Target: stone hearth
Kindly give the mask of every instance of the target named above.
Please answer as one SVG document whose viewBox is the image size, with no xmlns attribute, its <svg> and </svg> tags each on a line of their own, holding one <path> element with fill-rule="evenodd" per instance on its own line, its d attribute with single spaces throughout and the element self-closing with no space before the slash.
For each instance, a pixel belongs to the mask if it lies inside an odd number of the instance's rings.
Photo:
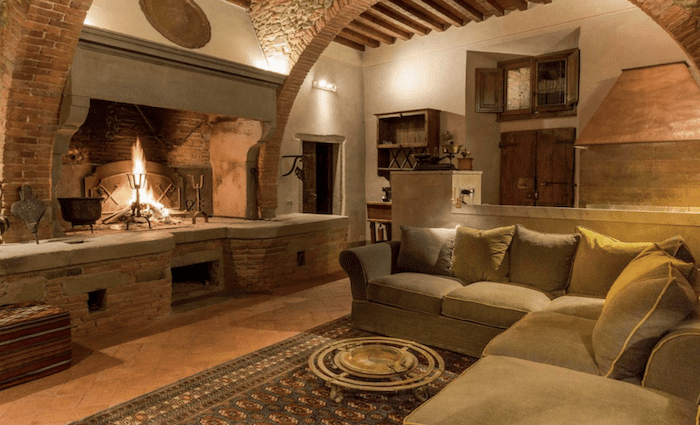
<svg viewBox="0 0 700 425">
<path fill-rule="evenodd" d="M 341 271 L 337 259 L 347 237 L 348 218 L 343 216 L 293 214 L 266 221 L 254 221 L 213 217 L 210 222 L 185 225 L 166 229 L 92 234 L 84 232 L 60 239 L 42 240 L 40 244 L 29 243 L 0 245 L 0 305 L 28 301 L 43 301 L 70 311 L 73 336 L 78 337 L 104 334 L 120 329 L 139 326 L 164 317 L 170 313 L 172 292 L 172 268 L 203 263 L 219 263 L 222 284 L 226 290 L 246 292 L 267 290 L 277 287 L 303 282 Z"/>
</svg>

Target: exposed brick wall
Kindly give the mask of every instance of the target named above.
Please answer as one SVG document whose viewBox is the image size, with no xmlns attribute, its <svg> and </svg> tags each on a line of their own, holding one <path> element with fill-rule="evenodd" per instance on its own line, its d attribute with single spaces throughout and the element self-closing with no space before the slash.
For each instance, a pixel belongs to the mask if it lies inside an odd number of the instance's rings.
<svg viewBox="0 0 700 425">
<path fill-rule="evenodd" d="M 227 260 L 224 265 L 224 275 L 227 287 L 232 289 L 252 291 L 267 290 L 273 288 L 307 281 L 341 271 L 338 258 L 347 238 L 347 228 L 344 227 L 286 237 L 254 240 L 248 239 L 231 239 L 226 241 L 224 255 Z M 304 257 L 302 266 L 297 264 L 299 252 Z"/>
<path fill-rule="evenodd" d="M 2 279 L 0 295 L 5 302 L 12 302 L 12 296 L 19 296 L 17 291 L 24 291 L 24 297 L 28 296 L 63 308 L 70 313 L 73 337 L 80 337 L 107 333 L 121 329 L 142 325 L 166 316 L 170 311 L 171 278 L 170 271 L 170 251 L 162 254 L 114 260 L 35 272 L 15 274 Z M 88 306 L 88 292 L 105 290 L 103 310 L 90 312 Z"/>
<path fill-rule="evenodd" d="M 19 199 L 18 189 L 25 183 L 31 184 L 38 199 L 47 201 L 51 199 L 51 169 L 52 147 L 57 128 L 61 96 L 75 51 L 83 21 L 92 0 L 7 0 L 7 20 L 1 32 L 3 61 L 2 78 L 0 132 L 5 136 L 1 146 L 3 167 L 0 179 L 4 184 L 2 207 L 7 208 Z M 9 217 L 13 225 L 5 236 L 6 240 L 29 240 L 33 237 L 16 218 Z M 47 209 L 39 230 L 40 237 L 49 237 L 51 233 L 51 209 Z"/>
<path fill-rule="evenodd" d="M 132 146 L 138 136 L 147 160 L 167 165 L 171 167 L 210 167 L 209 146 L 209 115 L 201 113 L 140 106 L 141 113 L 135 105 L 97 100 L 93 99 L 85 122 L 71 140 L 69 154 L 64 156 L 64 164 L 75 162 L 75 158 L 79 158 L 82 163 L 100 165 L 116 161 L 130 160 Z M 142 117 L 141 112 L 146 116 L 148 122 Z"/>
</svg>

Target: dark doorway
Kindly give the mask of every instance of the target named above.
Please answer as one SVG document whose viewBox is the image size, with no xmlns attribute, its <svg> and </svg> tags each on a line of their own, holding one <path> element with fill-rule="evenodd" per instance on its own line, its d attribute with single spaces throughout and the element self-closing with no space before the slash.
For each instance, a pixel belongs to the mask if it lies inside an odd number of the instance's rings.
<svg viewBox="0 0 700 425">
<path fill-rule="evenodd" d="M 330 143 L 303 142 L 304 166 L 303 201 L 303 212 L 317 214 L 333 214 L 334 163 L 334 144 Z"/>
</svg>

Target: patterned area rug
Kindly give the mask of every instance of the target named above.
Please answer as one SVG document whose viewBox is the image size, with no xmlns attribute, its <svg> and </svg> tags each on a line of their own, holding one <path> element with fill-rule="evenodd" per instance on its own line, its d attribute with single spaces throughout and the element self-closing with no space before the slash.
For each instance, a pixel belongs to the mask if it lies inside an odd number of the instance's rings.
<svg viewBox="0 0 700 425">
<path fill-rule="evenodd" d="M 343 391 L 344 397 L 338 404 L 330 400 L 330 390 L 321 379 L 312 374 L 308 367 L 308 357 L 324 344 L 343 339 L 374 335 L 351 327 L 349 317 L 345 317 L 305 332 L 279 343 L 233 360 L 122 404 L 70 424 L 71 425 L 257 425 L 268 424 L 379 425 L 400 424 L 405 416 L 421 404 L 412 391 L 401 391 L 393 393 L 372 393 L 348 390 Z M 434 395 L 474 362 L 474 358 L 438 349 L 445 362 L 445 373 L 429 385 L 428 396 Z"/>
</svg>

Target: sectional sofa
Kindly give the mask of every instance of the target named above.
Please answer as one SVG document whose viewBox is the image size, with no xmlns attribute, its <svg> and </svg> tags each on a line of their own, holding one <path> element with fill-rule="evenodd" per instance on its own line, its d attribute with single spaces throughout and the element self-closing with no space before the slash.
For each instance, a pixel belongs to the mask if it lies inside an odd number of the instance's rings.
<svg viewBox="0 0 700 425">
<path fill-rule="evenodd" d="M 425 229 L 402 226 L 401 240 L 349 249 L 340 254 L 340 263 L 350 277 L 353 300 L 352 325 L 377 333 L 412 340 L 481 358 L 474 366 L 406 418 L 405 424 L 541 424 L 548 423 L 643 424 L 691 424 L 700 422 L 700 317 L 698 276 L 694 256 L 680 235 L 658 242 L 626 243 L 581 226 L 572 234 L 547 234 L 516 225 L 483 230 L 460 226 L 455 229 Z"/>
</svg>

